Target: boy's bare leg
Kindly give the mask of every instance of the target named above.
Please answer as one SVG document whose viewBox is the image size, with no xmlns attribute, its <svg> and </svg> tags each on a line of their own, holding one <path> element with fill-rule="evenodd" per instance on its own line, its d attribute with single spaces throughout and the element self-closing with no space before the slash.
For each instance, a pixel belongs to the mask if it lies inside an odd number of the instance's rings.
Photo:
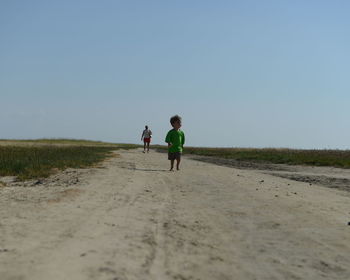
<svg viewBox="0 0 350 280">
<path fill-rule="evenodd" d="M 176 165 L 178 171 L 179 169 L 180 171 L 179 167 L 181 159 L 179 159 L 181 158 L 177 159 L 177 167 Z"/>
<path fill-rule="evenodd" d="M 171 166 L 169 171 L 173 171 L 174 161 L 175 160 L 171 160 Z"/>
<path fill-rule="evenodd" d="M 146 142 L 144 142 L 144 149 L 143 153 L 145 153 L 146 149 Z"/>
<path fill-rule="evenodd" d="M 149 147 L 150 143 L 147 143 L 147 152 L 149 152 Z"/>
</svg>

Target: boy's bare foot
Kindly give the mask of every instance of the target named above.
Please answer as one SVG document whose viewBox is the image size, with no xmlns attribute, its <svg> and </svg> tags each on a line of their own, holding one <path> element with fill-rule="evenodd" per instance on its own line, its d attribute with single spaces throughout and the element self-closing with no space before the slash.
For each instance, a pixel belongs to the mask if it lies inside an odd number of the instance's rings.
<svg viewBox="0 0 350 280">
<path fill-rule="evenodd" d="M 174 171 L 172 167 L 169 171 Z"/>
</svg>

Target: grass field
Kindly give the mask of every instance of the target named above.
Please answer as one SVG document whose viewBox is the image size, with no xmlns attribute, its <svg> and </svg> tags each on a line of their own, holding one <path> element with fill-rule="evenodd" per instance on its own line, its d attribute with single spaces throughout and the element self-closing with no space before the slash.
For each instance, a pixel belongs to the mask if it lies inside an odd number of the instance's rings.
<svg viewBox="0 0 350 280">
<path fill-rule="evenodd" d="M 56 169 L 63 170 L 67 168 L 82 168 L 92 166 L 112 155 L 111 152 L 118 149 L 130 149 L 139 147 L 138 145 L 126 144 L 115 144 L 83 140 L 57 139 L 42 139 L 38 140 L 0 140 L 0 176 L 17 176 L 18 179 L 22 180 L 34 178 L 40 178 L 49 176 Z"/>
<path fill-rule="evenodd" d="M 43 138 L 45 139 L 27 140 L 14 140 L 0 139 L 0 146 L 4 146 L 8 145 L 15 146 L 28 146 L 32 145 L 36 146 L 41 145 L 55 145 L 64 146 L 62 145 L 71 146 L 102 146 L 115 147 L 120 148 L 124 146 L 128 148 L 133 147 L 138 147 L 138 145 L 128 144 L 121 144 L 111 143 L 99 141 L 93 141 L 81 139 L 63 139 L 59 138 L 55 139 L 47 139 Z"/>
<path fill-rule="evenodd" d="M 207 148 L 185 147 L 184 154 L 189 154 L 230 159 L 246 161 L 266 162 L 280 164 L 299 165 L 322 166 L 330 166 L 344 168 L 350 168 L 350 150 L 308 150 L 286 149 L 280 149 L 266 148 L 262 149 L 242 148 Z M 158 149 L 165 150 L 166 146 L 159 146 Z"/>
<path fill-rule="evenodd" d="M 0 176 L 16 176 L 21 180 L 33 178 L 47 177 L 56 169 L 62 170 L 68 168 L 82 168 L 92 166 L 110 156 L 112 151 L 120 149 L 130 149 L 140 147 L 140 145 L 128 144 L 119 144 L 96 141 L 65 139 L 41 139 L 37 140 L 0 140 Z M 350 168 L 350 150 L 306 150 L 284 149 L 261 149 L 239 148 L 207 148 L 185 147 L 184 154 L 189 154 L 238 160 L 245 161 L 266 162 L 271 163 L 295 165 L 328 166 L 346 168 Z M 165 146 L 152 146 L 157 149 L 164 152 L 168 148 Z"/>
</svg>

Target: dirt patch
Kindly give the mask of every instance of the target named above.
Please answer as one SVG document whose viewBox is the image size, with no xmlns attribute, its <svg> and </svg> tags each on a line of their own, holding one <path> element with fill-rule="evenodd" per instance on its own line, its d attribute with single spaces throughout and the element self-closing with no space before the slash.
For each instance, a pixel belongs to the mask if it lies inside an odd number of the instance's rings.
<svg viewBox="0 0 350 280">
<path fill-rule="evenodd" d="M 4 177 L 0 177 L 0 183 L 4 184 L 6 186 L 7 184 L 15 182 L 17 180 L 15 176 L 2 176 Z"/>
<path fill-rule="evenodd" d="M 58 197 L 57 197 L 53 199 L 50 199 L 46 202 L 51 203 L 58 203 L 62 201 L 63 199 L 70 198 L 72 199 L 75 198 L 84 191 L 80 189 L 68 189 L 63 191 L 62 191 L 58 193 Z"/>
<path fill-rule="evenodd" d="M 303 182 L 309 183 L 311 185 L 315 184 L 316 185 L 320 185 L 341 190 L 350 192 L 350 179 L 346 178 L 343 178 L 331 177 L 323 175 L 319 176 L 315 175 L 293 174 L 273 173 L 272 173 L 268 173 L 275 176 L 276 176 L 293 180 Z"/>
<path fill-rule="evenodd" d="M 294 169 L 292 168 L 294 167 L 281 164 L 274 164 L 263 162 L 251 161 L 247 161 L 232 159 L 227 159 L 223 158 L 215 157 L 192 155 L 188 155 L 187 157 L 191 158 L 191 159 L 209 163 L 211 163 L 223 166 L 233 167 L 239 169 L 261 170 L 271 170 L 286 171 L 290 171 Z"/>
<path fill-rule="evenodd" d="M 338 189 L 344 191 L 350 192 L 350 169 L 345 169 L 330 167 L 301 166 L 281 164 L 273 164 L 264 162 L 250 161 L 244 161 L 232 159 L 226 159 L 214 157 L 196 156 L 191 155 L 190 158 L 196 160 L 209 163 L 236 168 L 236 169 L 255 170 L 263 171 L 263 173 L 296 181 L 309 183 L 311 185 L 321 185 L 330 188 Z"/>
<path fill-rule="evenodd" d="M 78 184 L 83 177 L 87 174 L 93 172 L 94 168 L 84 169 L 74 169 L 70 168 L 63 171 L 56 171 L 55 174 L 47 178 L 34 179 L 30 180 L 23 181 L 11 180 L 6 183 L 7 187 L 34 187 L 38 186 L 53 187 L 59 187 L 66 186 L 66 187 Z"/>
</svg>

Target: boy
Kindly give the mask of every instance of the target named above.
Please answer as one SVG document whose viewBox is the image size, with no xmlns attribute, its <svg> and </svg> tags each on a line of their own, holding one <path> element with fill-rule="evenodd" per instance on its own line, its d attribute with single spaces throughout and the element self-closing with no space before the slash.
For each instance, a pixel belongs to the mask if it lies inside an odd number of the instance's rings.
<svg viewBox="0 0 350 280">
<path fill-rule="evenodd" d="M 181 121 L 181 117 L 177 115 L 176 115 L 172 117 L 171 116 L 170 122 L 173 127 L 173 129 L 168 132 L 166 136 L 165 142 L 169 143 L 168 144 L 168 158 L 171 162 L 170 172 L 171 171 L 173 171 L 174 164 L 175 158 L 177 162 L 177 170 L 179 170 L 179 166 L 181 159 L 181 155 L 185 141 L 185 137 L 184 132 L 180 130 L 181 125 L 182 125 Z"/>
</svg>

